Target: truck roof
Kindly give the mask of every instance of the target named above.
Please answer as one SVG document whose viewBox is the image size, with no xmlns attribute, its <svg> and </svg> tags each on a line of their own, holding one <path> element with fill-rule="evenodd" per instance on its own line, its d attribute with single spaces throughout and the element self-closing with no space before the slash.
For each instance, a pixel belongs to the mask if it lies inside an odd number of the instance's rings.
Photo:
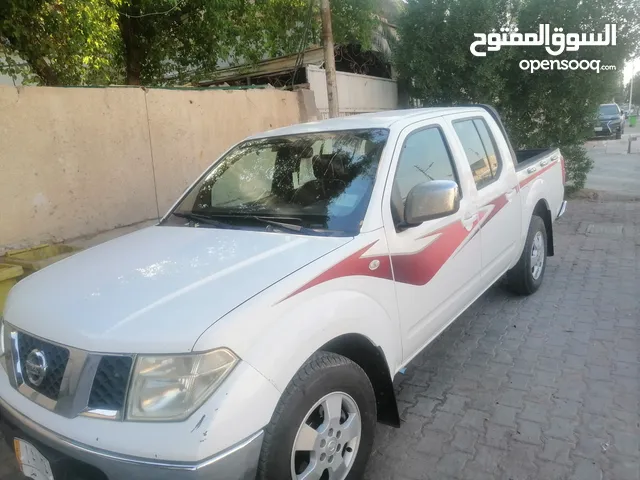
<svg viewBox="0 0 640 480">
<path fill-rule="evenodd" d="M 441 116 L 447 114 L 485 111 L 480 107 L 434 107 L 430 108 L 423 108 L 385 111 L 355 115 L 293 125 L 264 132 L 248 137 L 253 139 L 274 136 L 279 136 L 315 132 L 359 129 L 382 128 L 389 128 L 393 126 L 402 128 L 407 125 L 423 120 Z"/>
</svg>

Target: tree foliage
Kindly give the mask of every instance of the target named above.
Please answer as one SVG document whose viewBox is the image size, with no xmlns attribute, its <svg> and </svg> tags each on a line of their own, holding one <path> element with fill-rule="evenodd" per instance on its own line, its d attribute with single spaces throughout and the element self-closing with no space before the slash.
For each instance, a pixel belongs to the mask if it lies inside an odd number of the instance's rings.
<svg viewBox="0 0 640 480">
<path fill-rule="evenodd" d="M 0 5 L 0 58 L 5 57 L 4 65 L 0 64 L 0 72 L 25 76 L 27 82 L 46 85 L 115 84 L 119 83 L 153 85 L 180 84 L 209 75 L 223 63 L 255 62 L 267 56 L 295 53 L 305 46 L 319 42 L 320 34 L 318 5 L 312 0 L 5 0 Z M 337 42 L 369 43 L 375 20 L 373 14 L 378 0 L 332 0 L 334 37 Z M 16 59 L 24 60 L 23 66 Z"/>
<path fill-rule="evenodd" d="M 4 67 L 0 66 L 0 72 L 24 76 L 27 83 L 31 82 L 46 85 L 55 85 L 93 83 L 105 83 L 114 73 L 114 47 L 118 39 L 117 11 L 102 0 L 71 0 L 57 1 L 35 0 L 7 0 L 0 2 L 0 58 L 4 54 Z M 29 67 L 23 66 L 24 61 Z"/>
<path fill-rule="evenodd" d="M 628 105 L 629 99 L 629 94 L 632 93 L 632 104 L 636 106 L 640 105 L 640 73 L 636 73 L 627 85 L 625 85 L 624 94 L 622 98 L 620 103 L 624 105 Z M 630 86 L 632 82 L 633 88 L 632 92 L 630 92 Z"/>
<path fill-rule="evenodd" d="M 515 148 L 552 146 L 562 148 L 566 158 L 569 178 L 576 187 L 582 187 L 591 166 L 582 145 L 592 130 L 594 114 L 599 104 L 611 100 L 617 90 L 625 60 L 633 54 L 640 29 L 640 2 L 636 0 L 620 0 L 609 2 L 588 0 L 410 0 L 406 13 L 399 23 L 400 42 L 395 57 L 398 70 L 410 90 L 411 96 L 424 104 L 489 103 L 497 107 L 504 119 Z M 540 46 L 503 47 L 500 51 L 487 53 L 486 57 L 474 57 L 468 48 L 475 39 L 473 33 L 489 33 L 505 26 L 517 25 L 520 32 L 537 32 L 540 23 L 550 23 L 552 27 L 563 27 L 565 33 L 602 32 L 606 23 L 617 23 L 617 46 L 583 47 L 576 52 L 566 52 L 553 58 Z M 532 73 L 519 67 L 521 60 L 552 59 L 600 60 L 602 65 L 616 65 L 617 71 L 541 70 Z"/>
</svg>

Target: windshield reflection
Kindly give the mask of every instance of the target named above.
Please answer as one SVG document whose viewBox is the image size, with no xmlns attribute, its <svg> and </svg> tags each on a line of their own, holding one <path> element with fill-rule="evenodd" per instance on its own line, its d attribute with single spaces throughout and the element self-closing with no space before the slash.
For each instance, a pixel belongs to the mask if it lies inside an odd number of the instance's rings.
<svg viewBox="0 0 640 480">
<path fill-rule="evenodd" d="M 354 235 L 358 232 L 366 211 L 374 184 L 380 157 L 388 137 L 388 129 L 365 129 L 301 134 L 252 140 L 240 144 L 214 165 L 201 181 L 197 183 L 173 212 L 173 224 L 199 224 L 213 228 L 253 228 L 265 230 L 293 229 L 302 234 L 329 232 Z"/>
</svg>

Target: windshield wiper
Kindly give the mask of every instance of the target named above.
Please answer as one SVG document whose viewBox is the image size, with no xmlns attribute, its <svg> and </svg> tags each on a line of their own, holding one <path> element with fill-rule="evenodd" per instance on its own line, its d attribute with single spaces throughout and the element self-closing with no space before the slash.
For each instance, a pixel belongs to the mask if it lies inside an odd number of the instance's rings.
<svg viewBox="0 0 640 480">
<path fill-rule="evenodd" d="M 284 220 L 302 221 L 301 219 L 294 217 L 268 217 L 256 215 L 248 215 L 250 218 L 278 227 L 301 233 L 316 235 L 333 236 L 342 236 L 343 232 L 332 230 L 325 228 L 320 228 L 306 227 L 293 223 Z"/>
<path fill-rule="evenodd" d="M 251 220 L 276 227 L 286 230 L 293 231 L 297 233 L 317 235 L 335 235 L 337 232 L 331 230 L 321 229 L 316 229 L 303 226 L 292 222 L 300 222 L 303 220 L 297 217 L 265 216 L 253 214 L 229 213 L 215 213 L 206 216 L 209 218 L 213 217 L 227 219 Z"/>
<path fill-rule="evenodd" d="M 247 217 L 257 220 L 264 223 L 300 233 L 311 233 L 309 232 L 317 233 L 316 230 L 292 223 L 287 222 L 283 222 L 284 218 L 268 218 L 260 216 L 254 215 L 248 215 Z"/>
<path fill-rule="evenodd" d="M 224 228 L 228 228 L 230 225 L 224 222 L 215 219 L 210 217 L 210 216 L 198 214 L 190 212 L 174 212 L 171 214 L 180 218 L 184 218 L 189 220 L 195 223 L 200 223 L 208 225 Z"/>
</svg>

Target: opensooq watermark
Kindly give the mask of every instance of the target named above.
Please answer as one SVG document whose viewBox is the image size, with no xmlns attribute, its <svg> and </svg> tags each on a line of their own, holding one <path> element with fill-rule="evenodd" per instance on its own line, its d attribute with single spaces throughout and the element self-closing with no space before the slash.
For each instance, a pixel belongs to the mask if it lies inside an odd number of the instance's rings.
<svg viewBox="0 0 640 480">
<path fill-rule="evenodd" d="M 470 51 L 474 56 L 485 57 L 488 51 L 499 51 L 502 47 L 521 46 L 543 46 L 550 55 L 557 56 L 565 51 L 578 51 L 580 47 L 599 46 L 616 46 L 616 24 L 606 24 L 604 33 L 564 33 L 563 27 L 555 27 L 552 34 L 550 24 L 540 24 L 538 33 L 520 33 L 517 27 L 504 27 L 500 29 L 500 33 L 494 31 L 488 34 L 482 33 L 473 33 L 477 40 L 470 45 Z M 616 65 L 601 65 L 601 60 L 574 60 L 560 59 L 530 60 L 525 59 L 520 61 L 519 65 L 522 70 L 527 70 L 533 73 L 538 70 L 592 70 L 597 72 L 616 69 Z M 477 50 L 481 46 L 486 46 L 486 51 Z"/>
</svg>

